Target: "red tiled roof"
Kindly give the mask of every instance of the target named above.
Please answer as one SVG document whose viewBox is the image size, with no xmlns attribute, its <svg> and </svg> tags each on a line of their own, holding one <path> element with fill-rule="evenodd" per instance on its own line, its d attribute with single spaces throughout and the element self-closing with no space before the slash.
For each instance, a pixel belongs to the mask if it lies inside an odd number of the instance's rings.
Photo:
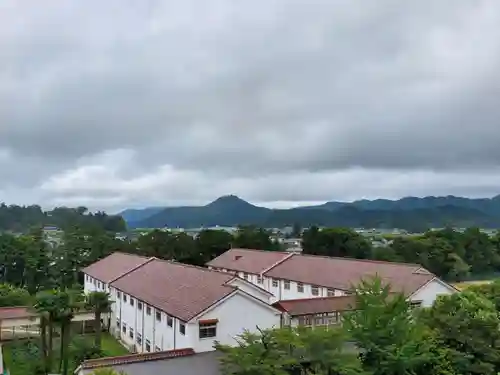
<svg viewBox="0 0 500 375">
<path fill-rule="evenodd" d="M 0 307 L 0 320 L 11 319 L 15 319 L 30 318 L 36 316 L 36 313 L 30 310 L 29 307 L 23 306 L 17 306 L 15 307 Z"/>
<path fill-rule="evenodd" d="M 392 292 L 402 292 L 411 294 L 436 276 L 424 269 L 420 265 L 412 264 L 343 258 L 338 258 L 308 255 L 295 254 L 266 272 L 265 276 L 281 279 L 297 281 L 308 284 L 321 286 L 335 289 L 348 290 L 363 279 L 376 276 L 380 277 L 383 282 L 392 285 Z"/>
<path fill-rule="evenodd" d="M 82 270 L 82 272 L 94 278 L 103 282 L 108 283 L 116 279 L 149 261 L 152 258 L 148 258 L 132 254 L 128 254 L 119 252 L 116 252 L 90 265 Z"/>
<path fill-rule="evenodd" d="M 352 295 L 348 296 L 337 296 L 302 299 L 286 300 L 278 301 L 272 305 L 282 311 L 284 311 L 293 316 L 326 313 L 338 311 L 343 311 L 352 310 L 356 303 L 356 296 Z"/>
<path fill-rule="evenodd" d="M 112 357 L 108 357 L 96 359 L 85 360 L 81 365 L 81 369 L 90 369 L 114 366 L 119 365 L 151 361 L 194 355 L 195 351 L 191 348 L 186 348 L 184 349 L 180 349 L 148 353 L 134 354 Z"/>
<path fill-rule="evenodd" d="M 111 286 L 184 321 L 188 321 L 218 301 L 234 292 L 237 288 L 225 284 L 235 276 L 230 274 L 213 271 L 207 269 L 164 260 L 154 259 L 111 283 Z"/>
<path fill-rule="evenodd" d="M 235 249 L 237 248 L 229 250 L 207 263 L 208 266 L 249 273 L 258 274 L 262 272 L 288 257 L 292 253 L 284 252 L 247 249 Z"/>
</svg>

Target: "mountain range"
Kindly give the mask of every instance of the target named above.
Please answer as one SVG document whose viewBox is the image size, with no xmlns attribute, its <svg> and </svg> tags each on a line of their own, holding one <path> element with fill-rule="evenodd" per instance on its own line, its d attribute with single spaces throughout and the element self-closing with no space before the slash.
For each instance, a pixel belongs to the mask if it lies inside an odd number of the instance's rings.
<svg viewBox="0 0 500 375">
<path fill-rule="evenodd" d="M 192 228 L 216 226 L 256 225 L 263 227 L 282 227 L 297 224 L 306 227 L 313 225 L 322 226 L 337 226 L 357 228 L 398 228 L 413 231 L 421 231 L 429 228 L 449 226 L 460 227 L 476 226 L 486 228 L 500 228 L 500 195 L 490 198 L 481 198 L 477 199 L 452 196 L 437 197 L 431 196 L 422 198 L 416 197 L 407 197 L 397 200 L 380 199 L 349 202 L 332 201 L 316 206 L 308 206 L 286 209 L 273 209 L 254 205 L 234 195 L 226 195 L 204 206 L 158 207 L 151 207 L 143 209 L 127 209 L 120 213 L 130 228 L 154 228 L 169 227 Z"/>
</svg>

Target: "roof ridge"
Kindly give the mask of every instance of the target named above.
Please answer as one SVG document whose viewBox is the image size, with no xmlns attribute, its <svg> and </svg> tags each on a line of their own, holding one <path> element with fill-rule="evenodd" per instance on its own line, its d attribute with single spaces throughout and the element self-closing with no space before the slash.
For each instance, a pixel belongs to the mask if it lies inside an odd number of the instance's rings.
<svg viewBox="0 0 500 375">
<path fill-rule="evenodd" d="M 333 256 L 310 254 L 300 253 L 302 254 L 293 253 L 292 252 L 293 256 L 304 257 L 319 258 L 323 258 L 339 260 L 343 260 L 368 263 L 382 264 L 393 265 L 397 266 L 397 265 L 409 267 L 417 267 L 421 268 L 426 269 L 425 267 L 420 264 L 416 263 L 412 263 L 398 262 L 388 261 L 369 259 L 363 259 L 347 257 Z"/>
<path fill-rule="evenodd" d="M 123 277 L 140 268 L 149 263 L 153 260 L 157 258 L 154 257 L 149 257 L 151 258 L 145 258 L 145 261 L 139 265 L 126 272 L 119 276 L 113 279 L 108 282 L 109 285 L 115 281 Z"/>
<path fill-rule="evenodd" d="M 243 248 L 231 248 L 226 251 L 227 252 L 228 252 L 232 250 L 240 250 L 256 252 L 269 253 L 274 253 L 289 254 L 290 252 L 274 250 L 257 249 Z"/>
<path fill-rule="evenodd" d="M 352 295 L 332 296 L 313 297 L 307 298 L 302 298 L 283 300 L 279 300 L 273 303 L 274 304 L 280 303 L 297 302 L 309 302 L 313 300 L 317 301 L 318 300 L 343 299 L 341 298 L 351 298 L 355 297 L 355 294 L 350 294 Z"/>
<path fill-rule="evenodd" d="M 154 259 L 162 262 L 169 263 L 174 265 L 178 265 L 183 267 L 196 269 L 210 273 L 214 273 L 231 276 L 235 276 L 230 274 L 215 270 L 209 269 L 205 267 L 179 262 L 174 260 L 170 260 L 153 257 Z"/>
<path fill-rule="evenodd" d="M 82 362 L 81 368 L 87 369 L 111 365 L 135 363 L 155 360 L 168 359 L 187 356 L 196 354 L 193 348 L 183 348 L 181 349 L 177 349 L 157 352 L 149 353 L 138 353 L 119 356 L 98 358 L 99 359 L 89 359 Z"/>
</svg>

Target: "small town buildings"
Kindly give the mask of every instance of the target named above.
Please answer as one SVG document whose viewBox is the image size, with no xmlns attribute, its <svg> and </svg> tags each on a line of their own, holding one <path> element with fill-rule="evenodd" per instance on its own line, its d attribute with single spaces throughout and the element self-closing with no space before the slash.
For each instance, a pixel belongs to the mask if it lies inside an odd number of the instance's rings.
<svg viewBox="0 0 500 375">
<path fill-rule="evenodd" d="M 211 269 L 236 275 L 261 287 L 274 295 L 274 301 L 291 300 L 324 297 L 342 296 L 351 294 L 360 281 L 367 278 L 377 276 L 386 284 L 390 285 L 393 292 L 402 292 L 412 301 L 423 306 L 431 306 L 438 295 L 453 293 L 457 290 L 418 264 L 413 264 L 307 255 L 285 252 L 277 252 L 246 249 L 231 249 L 206 264 Z"/>
<path fill-rule="evenodd" d="M 104 290 L 109 292 L 113 303 L 110 319 L 111 330 L 132 352 L 157 352 L 182 348 L 191 348 L 197 352 L 201 352 L 213 350 L 214 341 L 229 345 L 237 344 L 235 338 L 246 330 L 255 330 L 257 326 L 264 329 L 280 326 L 281 312 L 271 305 L 272 294 L 260 287 L 231 274 L 212 271 L 208 269 L 154 258 L 143 258 L 137 257 L 134 261 L 123 254 L 115 253 L 85 269 L 85 292 L 96 290 Z M 92 280 L 98 280 L 97 287 Z"/>
<path fill-rule="evenodd" d="M 75 375 L 86 375 L 91 374 L 97 369 L 112 368 L 117 371 L 122 371 L 128 375 L 221 375 L 220 364 L 220 353 L 216 351 L 197 353 L 191 348 L 186 349 L 181 349 L 151 353 L 134 354 L 116 357 L 87 360 L 82 363 L 75 371 Z"/>
</svg>

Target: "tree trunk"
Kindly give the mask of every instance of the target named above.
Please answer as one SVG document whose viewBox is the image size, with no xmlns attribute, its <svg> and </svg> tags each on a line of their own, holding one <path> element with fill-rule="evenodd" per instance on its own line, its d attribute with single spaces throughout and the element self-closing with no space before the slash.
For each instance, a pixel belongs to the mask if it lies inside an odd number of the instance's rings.
<svg viewBox="0 0 500 375">
<path fill-rule="evenodd" d="M 46 329 L 48 329 L 48 345 L 46 343 L 46 346 L 48 346 L 47 358 L 47 364 L 49 371 L 52 370 L 53 349 L 53 336 L 54 330 L 53 323 L 50 319 L 52 318 L 49 318 L 48 325 L 47 323 Z"/>
<path fill-rule="evenodd" d="M 68 375 L 69 355 L 70 354 L 68 348 L 70 344 L 70 334 L 71 330 L 70 328 L 71 324 L 71 320 L 66 323 L 67 325 L 64 333 L 62 342 L 64 343 L 63 358 L 63 370 L 62 374 L 64 375 Z"/>
<path fill-rule="evenodd" d="M 64 347 L 65 345 L 66 327 L 66 323 L 62 323 L 61 325 L 60 342 L 60 352 L 58 368 L 58 373 L 61 373 L 62 366 L 63 360 L 65 353 Z"/>
<path fill-rule="evenodd" d="M 48 374 L 50 370 L 48 359 L 47 340 L 47 324 L 46 319 L 42 316 L 40 319 L 41 342 L 41 347 L 42 359 L 44 366 L 45 370 L 45 374 Z"/>
<path fill-rule="evenodd" d="M 95 342 L 94 344 L 100 351 L 101 347 L 101 335 L 102 331 L 101 322 L 101 313 L 100 309 L 96 309 L 95 312 L 95 323 L 94 321 L 95 327 Z"/>
</svg>

